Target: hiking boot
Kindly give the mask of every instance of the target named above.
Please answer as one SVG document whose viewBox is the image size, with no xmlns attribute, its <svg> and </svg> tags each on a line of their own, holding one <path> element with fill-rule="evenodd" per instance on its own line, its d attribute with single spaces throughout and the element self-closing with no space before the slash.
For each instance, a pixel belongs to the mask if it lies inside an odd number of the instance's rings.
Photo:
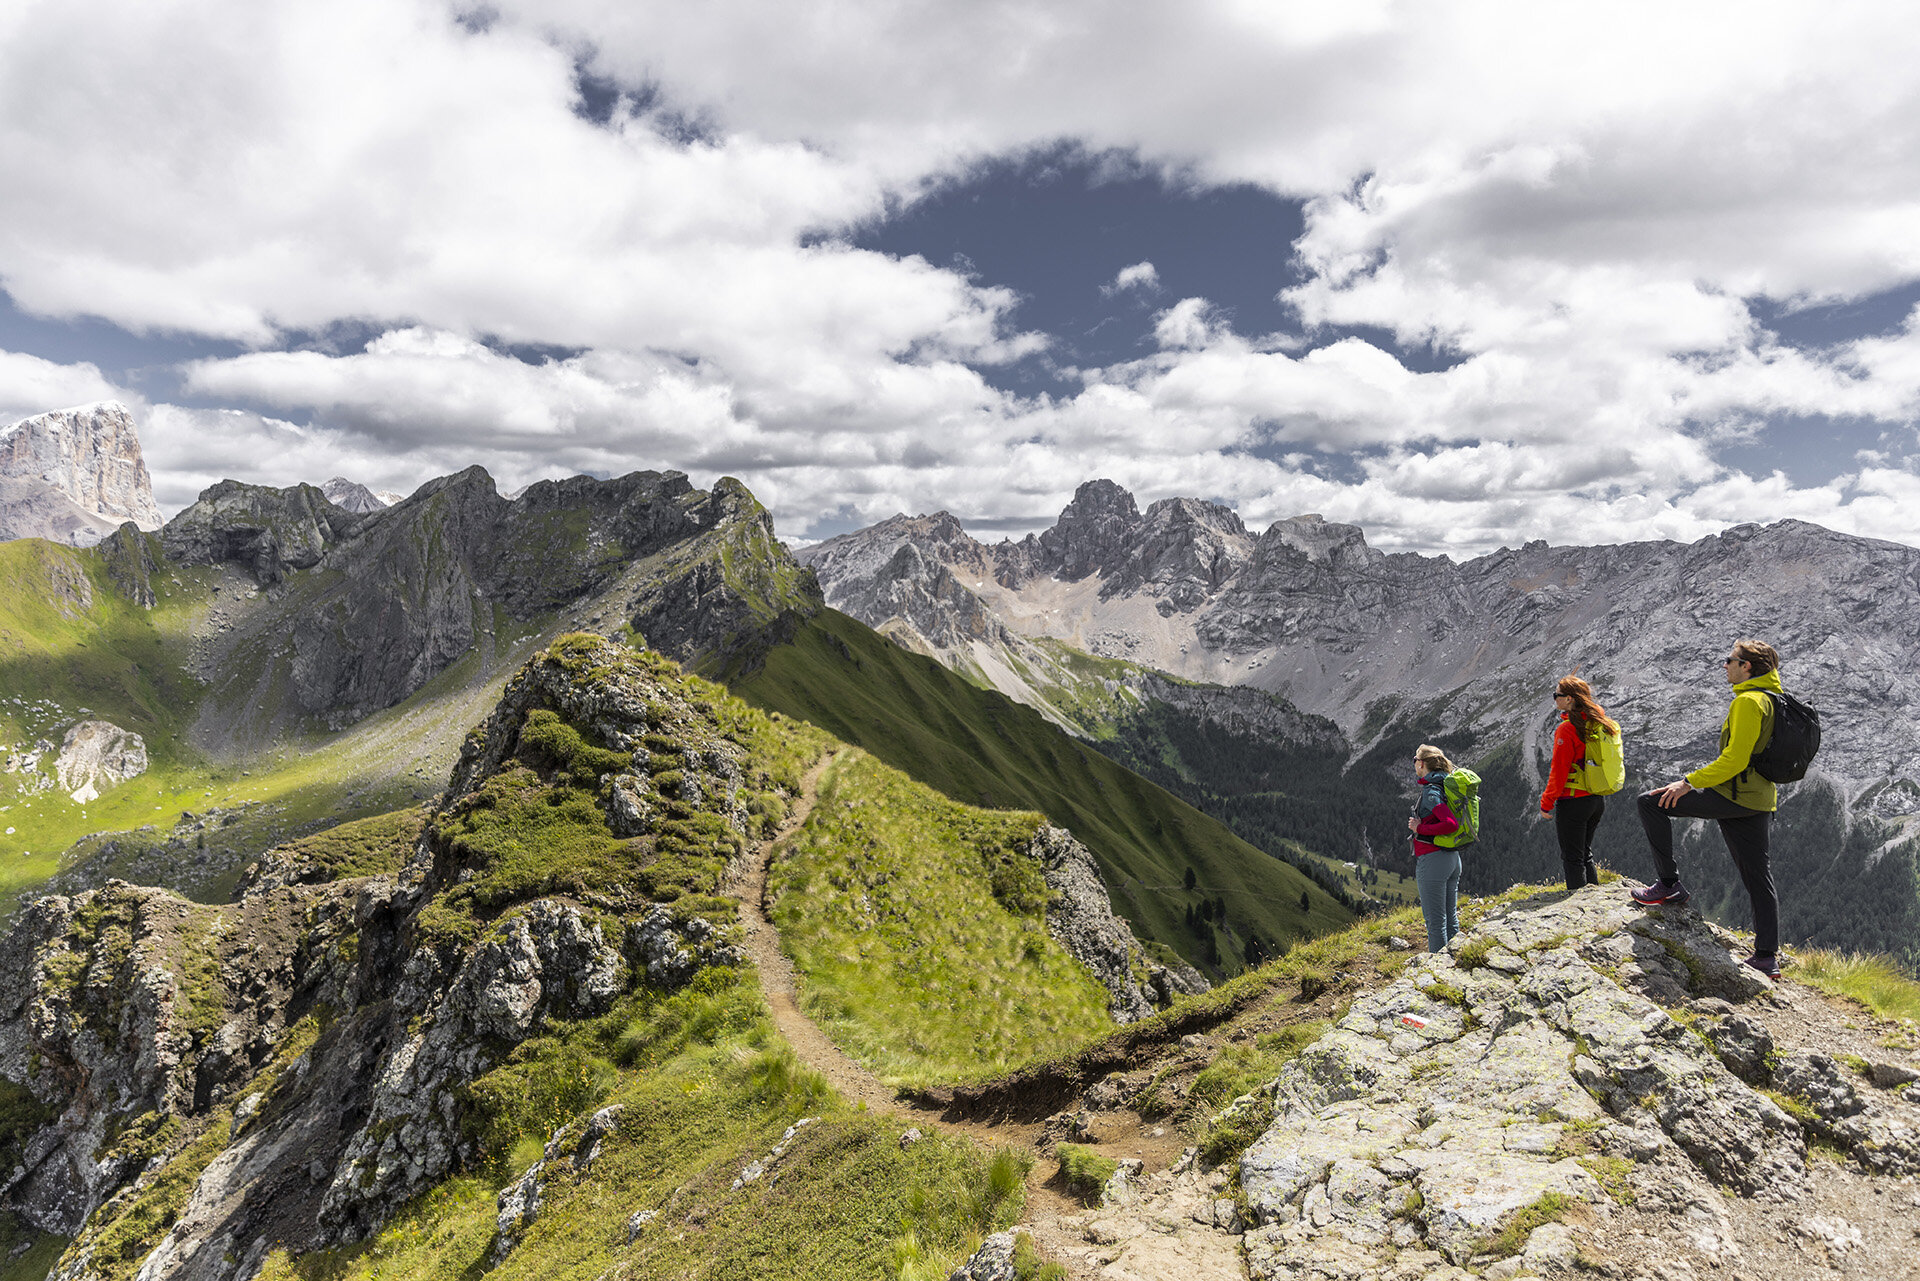
<svg viewBox="0 0 1920 1281">
<path fill-rule="evenodd" d="M 1745 958 L 1744 964 L 1759 972 L 1772 980 L 1779 980 L 1782 976 L 1776 957 L 1766 956 L 1756 953 Z"/>
<path fill-rule="evenodd" d="M 1631 896 L 1634 901 L 1643 906 L 1663 906 L 1682 907 L 1690 901 L 1690 894 L 1678 880 L 1671 882 L 1658 881 L 1641 889 L 1632 891 Z"/>
</svg>

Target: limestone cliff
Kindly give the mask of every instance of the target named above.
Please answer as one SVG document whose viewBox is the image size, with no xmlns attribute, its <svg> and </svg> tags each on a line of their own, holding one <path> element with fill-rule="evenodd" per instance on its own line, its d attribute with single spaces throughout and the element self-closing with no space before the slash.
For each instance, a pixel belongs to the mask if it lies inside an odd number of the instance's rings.
<svg viewBox="0 0 1920 1281">
<path fill-rule="evenodd" d="M 161 523 L 131 413 L 116 401 L 35 415 L 0 430 L 0 539 L 38 537 L 77 546 L 92 546 L 128 520 L 149 531 Z"/>
</svg>

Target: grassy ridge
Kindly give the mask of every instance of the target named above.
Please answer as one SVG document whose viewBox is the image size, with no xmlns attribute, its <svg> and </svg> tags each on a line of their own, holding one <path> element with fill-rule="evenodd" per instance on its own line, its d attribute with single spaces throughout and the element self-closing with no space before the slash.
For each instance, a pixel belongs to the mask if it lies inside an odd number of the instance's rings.
<svg viewBox="0 0 1920 1281">
<path fill-rule="evenodd" d="M 1319 936 L 1352 920 L 1351 913 L 1296 870 L 1239 839 L 1216 821 L 1054 727 L 1035 711 L 972 685 L 933 660 L 907 652 L 846 615 L 827 610 L 801 627 L 791 643 L 768 649 L 758 670 L 736 674 L 729 683 L 747 701 L 810 721 L 957 801 L 986 808 L 1037 810 L 1072 831 L 1098 859 L 1117 913 L 1128 919 L 1143 942 L 1158 943 L 1199 964 L 1219 956 L 1216 972 L 1244 969 L 1248 942 L 1255 935 L 1268 949 Z M 1203 902 L 1225 901 L 1225 921 L 1188 930 L 1186 910 Z M 1194 871 L 1195 889 L 1183 888 L 1187 869 Z"/>
<path fill-rule="evenodd" d="M 847 752 L 822 775 L 816 806 L 801 833 L 780 852 L 769 877 L 769 897 L 783 943 L 806 978 L 803 1007 L 848 1053 L 884 1078 L 908 1084 L 966 1080 L 994 1074 L 1110 1028 L 1106 992 L 1047 932 L 1044 913 L 1048 892 L 1040 866 L 1024 852 L 1042 818 L 1033 813 L 982 811 L 952 802 L 863 753 Z"/>
</svg>

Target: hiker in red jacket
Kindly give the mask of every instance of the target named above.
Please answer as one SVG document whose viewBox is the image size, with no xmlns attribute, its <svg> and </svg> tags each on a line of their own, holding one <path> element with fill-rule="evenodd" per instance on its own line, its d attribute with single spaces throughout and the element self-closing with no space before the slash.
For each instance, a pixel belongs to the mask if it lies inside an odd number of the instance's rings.
<svg viewBox="0 0 1920 1281">
<path fill-rule="evenodd" d="M 1555 733 L 1552 758 L 1540 802 L 1541 811 L 1553 816 L 1562 859 L 1566 888 L 1570 892 L 1599 882 L 1592 851 L 1594 835 L 1605 812 L 1605 797 L 1574 783 L 1588 783 L 1583 767 L 1587 761 L 1589 741 L 1599 734 L 1619 735 L 1619 726 L 1596 700 L 1589 682 L 1570 674 L 1556 682 L 1554 702 L 1562 717 Z"/>
</svg>

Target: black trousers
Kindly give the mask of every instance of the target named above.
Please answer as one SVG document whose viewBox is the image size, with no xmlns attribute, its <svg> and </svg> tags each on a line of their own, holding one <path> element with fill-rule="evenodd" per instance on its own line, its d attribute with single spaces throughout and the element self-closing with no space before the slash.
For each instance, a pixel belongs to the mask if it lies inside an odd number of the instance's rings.
<svg viewBox="0 0 1920 1281">
<path fill-rule="evenodd" d="M 1590 795 L 1581 797 L 1563 796 L 1556 800 L 1553 812 L 1554 824 L 1560 848 L 1567 890 L 1571 891 L 1599 882 L 1592 852 L 1593 838 L 1605 810 L 1604 796 Z"/>
<path fill-rule="evenodd" d="M 1661 808 L 1652 792 L 1639 796 L 1637 806 L 1660 880 L 1675 881 L 1680 876 L 1673 852 L 1672 818 L 1699 818 L 1717 820 L 1729 852 L 1748 893 L 1754 922 L 1756 953 L 1773 956 L 1778 948 L 1778 896 L 1768 866 L 1772 812 L 1747 809 L 1709 789 L 1688 792 L 1670 809 Z"/>
</svg>

